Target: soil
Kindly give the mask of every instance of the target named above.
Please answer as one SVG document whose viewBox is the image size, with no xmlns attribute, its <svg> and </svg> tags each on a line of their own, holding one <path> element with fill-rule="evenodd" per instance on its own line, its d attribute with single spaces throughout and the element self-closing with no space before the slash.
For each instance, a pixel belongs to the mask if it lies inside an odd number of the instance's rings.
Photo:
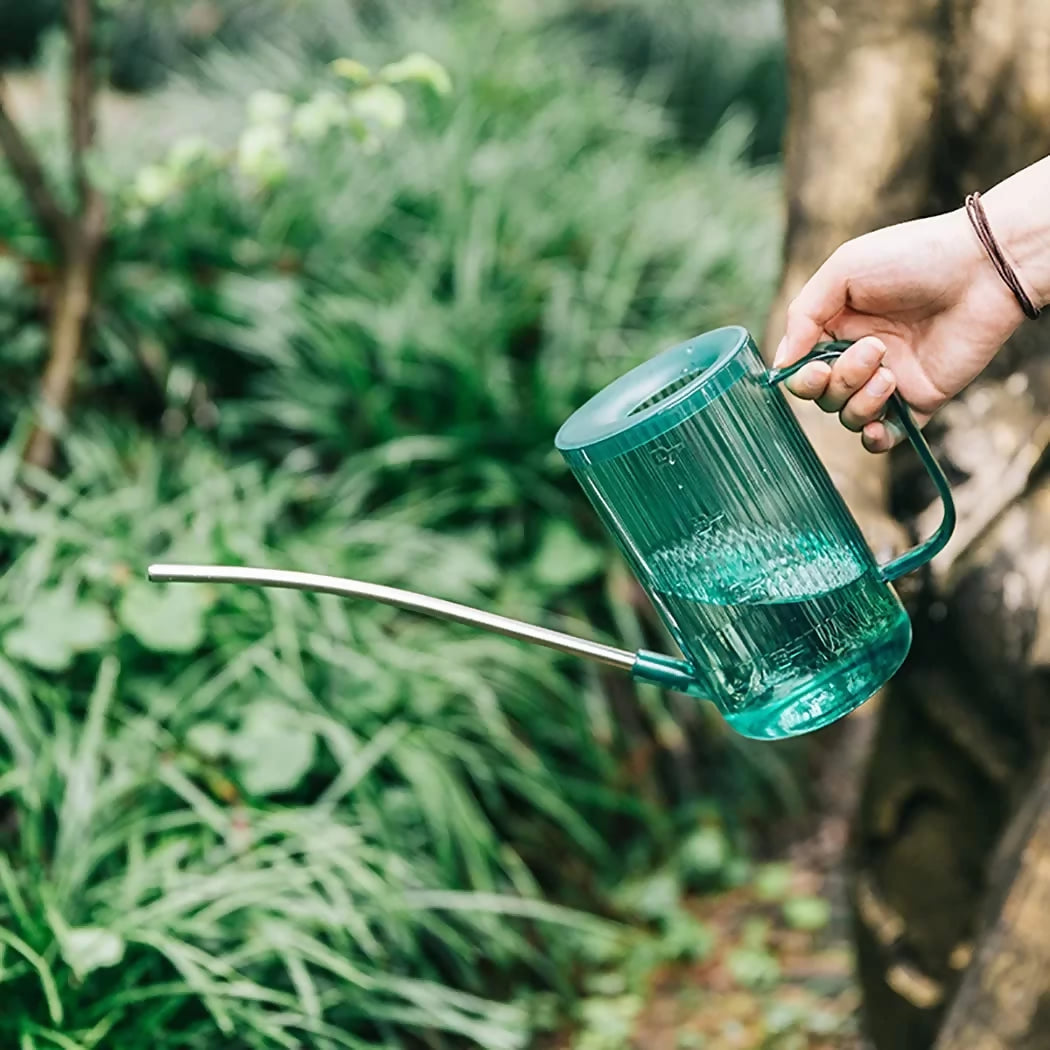
<svg viewBox="0 0 1050 1050">
<path fill-rule="evenodd" d="M 816 933 L 794 928 L 786 921 L 783 905 L 765 900 L 750 886 L 689 901 L 689 910 L 716 935 L 714 952 L 700 963 L 667 968 L 655 974 L 631 1042 L 631 1050 L 868 1050 L 859 1030 L 859 993 L 855 980 L 844 889 L 843 858 L 847 824 L 841 816 L 824 819 L 813 836 L 786 852 L 791 875 L 788 899 L 819 897 L 830 904 L 830 922 Z M 762 930 L 766 952 L 778 962 L 779 974 L 767 984 L 749 987 L 739 980 L 739 959 L 757 930 Z"/>
</svg>

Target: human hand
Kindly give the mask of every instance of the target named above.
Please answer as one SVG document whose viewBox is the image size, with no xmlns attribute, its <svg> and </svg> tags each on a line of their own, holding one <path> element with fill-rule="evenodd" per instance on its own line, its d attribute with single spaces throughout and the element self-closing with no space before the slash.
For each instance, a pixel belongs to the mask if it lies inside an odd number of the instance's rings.
<svg viewBox="0 0 1050 1050">
<path fill-rule="evenodd" d="M 904 432 L 890 419 L 882 419 L 888 398 L 896 387 L 921 426 L 947 401 L 967 386 L 987 365 L 1025 317 L 1017 301 L 996 272 L 964 214 L 961 210 L 887 227 L 846 242 L 815 273 L 788 308 L 786 334 L 776 352 L 774 367 L 784 367 L 800 360 L 816 343 L 831 338 L 857 341 L 832 365 L 821 362 L 808 365 L 785 382 L 797 397 L 815 401 L 825 412 L 838 412 L 844 427 L 861 432 L 864 446 L 869 452 L 885 452 L 900 441 Z M 993 230 L 996 220 L 987 207 Z"/>
</svg>

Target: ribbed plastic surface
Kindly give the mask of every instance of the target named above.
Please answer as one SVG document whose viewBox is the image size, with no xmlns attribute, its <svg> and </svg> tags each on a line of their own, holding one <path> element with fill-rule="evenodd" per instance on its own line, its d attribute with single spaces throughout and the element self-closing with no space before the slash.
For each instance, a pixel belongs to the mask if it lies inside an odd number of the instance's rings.
<svg viewBox="0 0 1050 1050">
<path fill-rule="evenodd" d="M 745 331 L 735 328 L 719 330 L 663 353 L 621 378 L 574 414 L 558 434 L 557 445 L 695 671 L 699 692 L 712 698 L 735 729 L 749 737 L 776 738 L 813 730 L 838 718 L 871 696 L 896 670 L 908 651 L 912 632 L 903 606 L 885 582 L 861 533 Z"/>
</svg>

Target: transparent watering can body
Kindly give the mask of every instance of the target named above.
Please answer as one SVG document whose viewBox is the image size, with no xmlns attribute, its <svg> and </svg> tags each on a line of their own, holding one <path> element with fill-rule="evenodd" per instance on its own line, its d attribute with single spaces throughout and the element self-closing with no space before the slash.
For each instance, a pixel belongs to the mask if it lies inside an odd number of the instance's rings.
<svg viewBox="0 0 1050 1050">
<path fill-rule="evenodd" d="M 569 418 L 556 436 L 556 444 L 683 654 L 684 659 L 643 651 L 634 653 L 442 600 L 369 583 L 303 573 L 232 567 L 157 565 L 150 568 L 151 580 L 181 582 L 232 582 L 289 587 L 366 598 L 473 625 L 604 662 L 645 681 L 712 701 L 732 728 L 749 738 L 778 739 L 815 730 L 849 713 L 875 693 L 899 669 L 911 645 L 908 615 L 889 582 L 925 563 L 945 545 L 956 522 L 949 485 L 902 401 L 895 394 L 891 406 L 933 479 L 944 503 L 943 521 L 931 539 L 886 565 L 880 566 L 777 385 L 808 361 L 837 357 L 849 343 L 826 343 L 790 369 L 769 372 L 745 328 L 729 327 L 706 333 L 660 354 L 611 383 Z"/>
</svg>

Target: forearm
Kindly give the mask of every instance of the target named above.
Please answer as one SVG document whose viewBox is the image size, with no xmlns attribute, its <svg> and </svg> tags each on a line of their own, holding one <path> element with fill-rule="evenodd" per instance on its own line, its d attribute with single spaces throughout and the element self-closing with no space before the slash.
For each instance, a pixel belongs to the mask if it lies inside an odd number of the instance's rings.
<svg viewBox="0 0 1050 1050">
<path fill-rule="evenodd" d="M 1050 156 L 1022 170 L 998 184 L 981 197 L 992 233 L 1038 307 L 1050 305 Z"/>
</svg>

